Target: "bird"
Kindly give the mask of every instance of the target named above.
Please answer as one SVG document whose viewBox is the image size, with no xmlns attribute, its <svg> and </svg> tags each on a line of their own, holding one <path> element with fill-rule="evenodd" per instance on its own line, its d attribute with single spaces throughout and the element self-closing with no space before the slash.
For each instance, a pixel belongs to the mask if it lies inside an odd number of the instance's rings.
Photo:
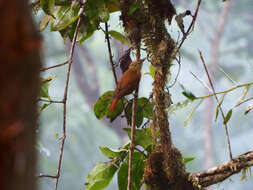
<svg viewBox="0 0 253 190">
<path fill-rule="evenodd" d="M 141 77 L 141 72 L 142 64 L 145 59 L 145 58 L 138 61 L 134 61 L 130 63 L 129 68 L 124 72 L 119 81 L 114 92 L 113 96 L 113 100 L 111 104 L 109 109 L 111 114 L 113 113 L 116 107 L 118 101 L 123 97 L 130 94 L 135 90 L 136 90 L 139 85 L 139 84 Z"/>
</svg>

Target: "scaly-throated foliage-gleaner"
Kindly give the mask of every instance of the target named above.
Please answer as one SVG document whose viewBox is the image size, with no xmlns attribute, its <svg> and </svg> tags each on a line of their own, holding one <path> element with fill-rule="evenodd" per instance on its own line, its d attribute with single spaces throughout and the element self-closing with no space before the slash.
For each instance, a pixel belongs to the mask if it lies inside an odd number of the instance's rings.
<svg viewBox="0 0 253 190">
<path fill-rule="evenodd" d="M 136 90 L 139 84 L 141 77 L 141 72 L 142 64 L 145 59 L 142 59 L 138 61 L 139 62 L 135 61 L 131 62 L 128 69 L 124 72 L 120 79 L 114 92 L 113 99 L 113 100 L 110 107 L 110 113 L 114 113 L 112 112 L 114 111 L 118 101 L 123 97 L 131 93 L 135 90 Z"/>
</svg>

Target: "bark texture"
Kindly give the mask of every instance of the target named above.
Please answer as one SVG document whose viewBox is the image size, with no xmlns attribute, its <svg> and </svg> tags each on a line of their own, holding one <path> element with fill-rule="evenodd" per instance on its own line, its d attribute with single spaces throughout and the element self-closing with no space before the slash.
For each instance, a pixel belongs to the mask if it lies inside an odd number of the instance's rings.
<svg viewBox="0 0 253 190">
<path fill-rule="evenodd" d="M 8 1 L 0 0 L 0 17 L 1 21 L 0 40 L 0 54 L 1 58 L 0 81 L 1 88 L 0 95 L 1 102 L 0 107 L 0 189 L 3 190 L 25 190 L 29 189 L 36 190 L 36 182 L 35 178 L 36 164 L 35 139 L 36 119 L 36 101 L 39 89 L 39 79 L 40 59 L 39 55 L 40 43 L 40 38 L 34 28 L 31 15 L 28 6 L 28 2 L 24 0 L 16 0 Z"/>
</svg>

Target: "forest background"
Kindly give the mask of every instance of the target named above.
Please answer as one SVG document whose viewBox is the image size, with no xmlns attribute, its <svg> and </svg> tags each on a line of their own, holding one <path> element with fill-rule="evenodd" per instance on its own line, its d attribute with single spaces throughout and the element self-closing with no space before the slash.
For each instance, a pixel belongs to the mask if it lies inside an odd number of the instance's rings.
<svg viewBox="0 0 253 190">
<path fill-rule="evenodd" d="M 203 84 L 199 79 L 208 85 L 206 76 L 197 50 L 201 50 L 212 73 L 216 91 L 220 91 L 230 88 L 235 84 L 252 81 L 253 57 L 253 38 L 252 34 L 253 28 L 253 10 L 252 1 L 230 1 L 224 3 L 217 1 L 204 1 L 201 6 L 194 30 L 185 42 L 181 50 L 181 71 L 176 83 L 170 91 L 174 105 L 186 99 L 182 94 L 181 84 L 196 95 L 201 96 L 208 92 Z M 114 89 L 113 75 L 109 63 L 107 46 L 104 33 L 100 30 L 78 48 L 74 56 L 73 69 L 71 74 L 68 104 L 67 137 L 62 165 L 62 175 L 59 185 L 59 189 L 83 189 L 88 174 L 99 161 L 108 161 L 99 150 L 98 146 L 108 146 L 116 149 L 126 143 L 128 138 L 125 132 L 120 129 L 122 118 L 118 118 L 111 124 L 104 120 L 98 120 L 93 113 L 93 105 L 98 97 L 106 91 Z M 197 102 L 176 110 L 169 116 L 173 141 L 183 154 L 184 157 L 195 157 L 192 161 L 187 164 L 187 171 L 196 172 L 229 160 L 224 130 L 222 126 L 223 119 L 219 116 L 216 122 L 214 121 L 216 105 L 215 101 L 205 101 L 199 107 L 188 124 L 184 126 L 188 116 Z M 39 152 L 39 166 L 38 173 L 54 173 L 57 168 L 59 150 L 61 142 L 57 139 L 61 136 L 62 124 L 62 106 L 58 104 L 50 104 L 40 115 L 40 126 L 38 130 L 39 138 L 37 147 Z M 252 112 L 244 116 L 248 103 L 235 108 L 229 123 L 229 129 L 233 154 L 239 155 L 253 148 L 252 140 L 253 136 L 253 127 Z M 43 32 L 43 67 L 51 66 L 65 61 L 71 44 L 65 43 L 57 32 L 51 33 L 48 26 Z M 63 95 L 66 72 L 66 66 L 61 66 L 41 73 L 41 77 L 45 78 L 55 76 L 50 83 L 49 92 L 51 99 L 59 99 Z M 253 185 L 252 177 L 247 180 L 240 180 L 242 175 L 238 174 L 220 184 L 215 185 L 212 189 L 251 189 Z M 145 61 L 142 71 L 143 75 L 140 85 L 139 96 L 148 97 L 152 87 L 152 77 L 146 73 L 150 73 L 149 66 Z M 223 107 L 226 112 L 232 108 L 243 91 L 237 90 L 227 95 L 223 103 Z M 112 43 L 114 59 L 117 63 L 127 47 L 112 38 Z M 175 2 L 178 13 L 189 9 L 193 11 L 195 7 L 195 1 L 189 1 L 182 0 Z M 110 30 L 116 30 L 123 33 L 123 29 L 119 22 L 119 12 L 111 14 L 109 26 Z M 40 189 L 52 189 L 54 185 L 54 179 L 43 178 L 39 180 Z M 174 20 L 168 29 L 176 40 L 180 34 Z M 178 67 L 176 63 L 172 68 L 172 80 L 176 77 Z M 107 189 L 117 189 L 117 183 L 115 178 Z M 38 13 L 34 18 L 38 22 L 42 15 Z M 117 67 L 117 75 L 122 74 Z M 251 88 L 247 94 L 253 93 Z M 189 21 L 186 17 L 186 26 Z"/>
</svg>

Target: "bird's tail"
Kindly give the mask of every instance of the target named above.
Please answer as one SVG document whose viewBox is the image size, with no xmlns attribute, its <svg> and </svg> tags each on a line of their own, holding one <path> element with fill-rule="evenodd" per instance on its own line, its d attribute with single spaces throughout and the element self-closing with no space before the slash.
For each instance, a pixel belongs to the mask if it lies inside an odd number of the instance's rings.
<svg viewBox="0 0 253 190">
<path fill-rule="evenodd" d="M 114 109 L 115 110 L 117 103 L 119 100 L 119 98 L 114 98 L 110 106 L 110 113 L 113 113 Z"/>
</svg>

